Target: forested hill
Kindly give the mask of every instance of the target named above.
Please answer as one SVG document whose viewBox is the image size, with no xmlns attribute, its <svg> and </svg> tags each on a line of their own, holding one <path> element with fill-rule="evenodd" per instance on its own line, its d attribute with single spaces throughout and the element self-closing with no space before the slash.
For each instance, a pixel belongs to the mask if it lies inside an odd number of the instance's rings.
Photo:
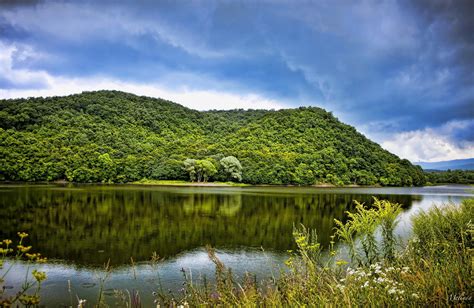
<svg viewBox="0 0 474 308">
<path fill-rule="evenodd" d="M 97 91 L 62 97 L 0 100 L 0 179 L 18 181 L 48 181 L 64 179 L 77 182 L 129 182 L 141 179 L 189 179 L 182 162 L 187 158 L 211 161 L 218 171 L 210 180 L 225 180 L 218 161 L 227 156 L 235 156 L 242 164 L 242 182 L 257 184 L 314 184 L 318 183 L 349 184 L 418 185 L 424 184 L 424 176 L 421 168 L 413 166 L 409 161 L 400 159 L 366 138 L 352 127 L 344 124 L 323 109 L 311 107 L 273 111 L 263 110 L 243 110 L 199 112 L 165 100 L 133 95 L 117 91 Z"/>
</svg>

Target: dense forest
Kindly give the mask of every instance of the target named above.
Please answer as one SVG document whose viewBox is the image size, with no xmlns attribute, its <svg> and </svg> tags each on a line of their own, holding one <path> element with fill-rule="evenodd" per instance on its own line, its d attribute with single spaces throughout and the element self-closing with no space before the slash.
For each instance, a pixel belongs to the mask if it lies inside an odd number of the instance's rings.
<svg viewBox="0 0 474 308">
<path fill-rule="evenodd" d="M 446 171 L 429 171 L 425 172 L 427 181 L 433 184 L 458 183 L 456 184 L 474 184 L 474 170 L 448 170 Z"/>
<path fill-rule="evenodd" d="M 21 181 L 45 181 L 64 180 L 78 182 L 96 182 L 121 183 L 145 179 L 165 179 L 190 180 L 199 166 L 210 172 L 201 175 L 203 179 L 224 181 L 233 180 L 253 184 L 285 184 L 308 185 L 322 183 L 400 186 L 425 184 L 425 177 L 421 168 L 388 152 L 356 131 L 354 127 L 342 123 L 329 112 L 315 107 L 302 107 L 297 109 L 267 110 L 195 111 L 169 101 L 134 95 L 117 91 L 97 91 L 62 97 L 36 98 L 0 100 L 0 180 Z M 236 174 L 225 164 L 235 160 L 242 168 Z"/>
</svg>

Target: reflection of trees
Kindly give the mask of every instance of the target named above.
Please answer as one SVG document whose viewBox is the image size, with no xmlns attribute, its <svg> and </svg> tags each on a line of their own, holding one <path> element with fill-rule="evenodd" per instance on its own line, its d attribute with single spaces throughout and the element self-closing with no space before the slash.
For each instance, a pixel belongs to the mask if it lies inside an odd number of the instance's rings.
<svg viewBox="0 0 474 308">
<path fill-rule="evenodd" d="M 332 231 L 334 218 L 343 219 L 345 211 L 351 208 L 353 199 L 371 203 L 371 195 L 330 194 L 243 194 L 237 193 L 229 194 L 197 193 L 179 194 L 164 190 L 85 187 L 81 189 L 55 189 L 19 188 L 0 194 L 0 214 L 4 223 L 0 232 L 3 238 L 15 236 L 16 232 L 25 230 L 31 233 L 34 247 L 49 257 L 73 260 L 79 263 L 103 264 L 109 257 L 114 264 L 128 262 L 130 255 L 137 260 L 148 259 L 154 250 L 161 256 L 171 256 L 183 251 L 207 244 L 222 247 L 248 246 L 268 249 L 283 250 L 294 248 L 292 226 L 300 223 L 317 229 L 322 244 L 327 244 Z M 411 196 L 382 196 L 390 200 L 408 205 L 412 203 Z M 104 253 L 97 252 L 104 249 Z"/>
<path fill-rule="evenodd" d="M 236 214 L 240 210 L 242 201 L 240 194 L 229 194 L 225 195 L 209 194 L 189 194 L 183 201 L 183 208 L 184 212 L 188 215 L 204 215 L 211 216 L 215 215 L 220 216 L 232 216 Z"/>
</svg>

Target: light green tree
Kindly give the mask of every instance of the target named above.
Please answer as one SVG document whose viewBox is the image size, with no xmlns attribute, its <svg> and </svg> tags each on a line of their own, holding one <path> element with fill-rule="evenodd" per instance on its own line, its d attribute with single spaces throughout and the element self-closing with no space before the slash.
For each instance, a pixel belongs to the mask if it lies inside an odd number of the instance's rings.
<svg viewBox="0 0 474 308">
<path fill-rule="evenodd" d="M 196 160 L 187 158 L 184 162 L 183 161 L 185 171 L 188 173 L 190 178 L 191 182 L 194 182 L 196 179 L 197 170 L 196 165 Z"/>
<path fill-rule="evenodd" d="M 226 176 L 227 180 L 234 180 L 241 181 L 242 179 L 242 167 L 240 162 L 236 157 L 232 156 L 228 156 L 221 159 L 220 162 Z"/>
<path fill-rule="evenodd" d="M 115 163 L 108 153 L 105 153 L 98 156 L 98 166 L 99 168 L 98 172 L 99 180 L 102 182 L 107 182 L 111 183 L 115 180 L 116 174 L 116 165 Z"/>
</svg>

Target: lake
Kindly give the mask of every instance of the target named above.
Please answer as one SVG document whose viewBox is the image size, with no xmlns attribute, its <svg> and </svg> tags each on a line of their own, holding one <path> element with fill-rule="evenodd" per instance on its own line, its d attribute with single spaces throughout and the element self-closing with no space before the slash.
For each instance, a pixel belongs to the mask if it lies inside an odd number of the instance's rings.
<svg viewBox="0 0 474 308">
<path fill-rule="evenodd" d="M 212 279 L 214 267 L 203 248 L 207 245 L 217 248 L 219 258 L 241 278 L 246 271 L 255 273 L 258 279 L 268 278 L 277 273 L 288 256 L 287 250 L 296 248 L 292 236 L 293 226 L 301 224 L 317 230 L 321 244 L 327 245 L 333 232 L 334 219 L 345 220 L 345 212 L 354 208 L 353 199 L 370 204 L 373 196 L 403 204 L 404 212 L 400 215 L 397 233 L 403 237 L 410 233 L 410 217 L 417 211 L 430 208 L 433 204 L 458 203 L 464 198 L 474 197 L 474 187 L 457 185 L 411 188 L 323 188 L 301 187 L 179 187 L 124 185 L 74 185 L 70 184 L 26 185 L 0 184 L 0 216 L 2 220 L 0 239 L 8 238 L 17 240 L 17 231 L 25 231 L 30 234 L 27 243 L 50 260 L 39 268 L 49 275 L 42 288 L 42 302 L 48 306 L 60 306 L 77 304 L 76 296 L 94 301 L 97 295 L 99 277 L 104 275 L 104 264 L 110 262 L 112 272 L 105 286 L 108 303 L 114 303 L 113 289 L 139 290 L 144 304 L 149 306 L 153 302 L 152 292 L 160 288 L 177 292 L 182 287 L 183 277 L 182 268 L 197 280 L 205 275 Z M 17 263 L 7 277 L 8 286 L 19 286 L 23 281 L 26 269 L 25 263 Z M 155 251 L 163 259 L 155 266 L 148 262 Z M 68 279 L 71 286 L 71 293 L 68 292 Z M 6 291 L 14 292 L 15 288 Z"/>
</svg>

